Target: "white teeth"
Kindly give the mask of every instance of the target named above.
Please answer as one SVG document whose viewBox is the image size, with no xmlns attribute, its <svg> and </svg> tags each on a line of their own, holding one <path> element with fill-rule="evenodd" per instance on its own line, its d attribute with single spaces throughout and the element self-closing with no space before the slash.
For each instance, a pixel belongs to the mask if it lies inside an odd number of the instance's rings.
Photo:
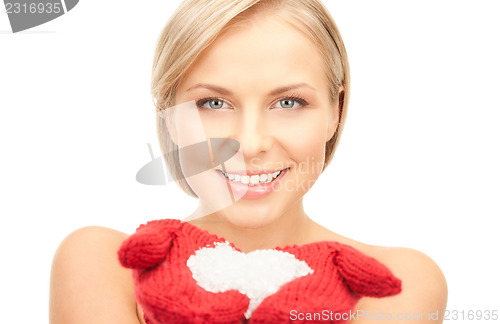
<svg viewBox="0 0 500 324">
<path fill-rule="evenodd" d="M 247 184 L 251 186 L 261 184 L 269 183 L 273 181 L 274 179 L 280 175 L 282 171 L 277 171 L 277 172 L 265 174 L 255 175 L 250 176 L 246 175 L 233 174 L 222 172 L 225 177 L 234 182 L 238 182 L 243 184 Z"/>
</svg>

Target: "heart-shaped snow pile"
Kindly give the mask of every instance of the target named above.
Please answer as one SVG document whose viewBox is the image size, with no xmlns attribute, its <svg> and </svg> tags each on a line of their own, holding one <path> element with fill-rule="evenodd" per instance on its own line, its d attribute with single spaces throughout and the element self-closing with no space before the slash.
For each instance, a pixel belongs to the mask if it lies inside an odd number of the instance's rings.
<svg viewBox="0 0 500 324">
<path fill-rule="evenodd" d="M 313 273 L 313 271 L 306 262 L 296 259 L 294 255 L 286 252 L 271 249 L 254 251 L 247 254 L 237 251 L 227 243 L 215 243 L 215 247 L 205 247 L 198 250 L 187 259 L 187 264 L 199 286 L 208 291 L 216 293 L 234 289 L 250 298 L 249 307 L 244 316 L 249 319 L 252 313 L 266 297 L 276 292 L 282 285 L 300 277 Z"/>
</svg>

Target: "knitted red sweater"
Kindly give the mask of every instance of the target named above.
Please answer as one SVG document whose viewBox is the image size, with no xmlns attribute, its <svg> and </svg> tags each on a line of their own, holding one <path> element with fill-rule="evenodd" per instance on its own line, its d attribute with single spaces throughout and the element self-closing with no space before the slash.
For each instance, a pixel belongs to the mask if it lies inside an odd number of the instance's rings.
<svg viewBox="0 0 500 324">
<path fill-rule="evenodd" d="M 401 290 L 401 281 L 393 275 L 389 269 L 374 259 L 349 246 L 335 242 L 324 241 L 299 246 L 295 245 L 274 249 L 292 254 L 297 259 L 306 262 L 313 272 L 284 284 L 274 293 L 265 298 L 252 313 L 247 322 L 244 315 L 249 307 L 249 298 L 235 289 L 216 293 L 207 291 L 198 284 L 187 264 L 187 259 L 203 247 L 214 246 L 215 242 L 227 241 L 189 223 L 170 219 L 149 222 L 139 227 L 136 232 L 124 241 L 118 253 L 120 262 L 124 267 L 133 269 L 136 299 L 143 309 L 146 322 L 151 324 L 170 323 L 278 323 L 303 322 L 293 315 L 318 313 L 323 315 L 314 320 L 303 318 L 306 323 L 347 323 L 345 315 L 343 320 L 341 314 L 348 314 L 362 296 L 381 297 L 398 294 Z"/>
</svg>

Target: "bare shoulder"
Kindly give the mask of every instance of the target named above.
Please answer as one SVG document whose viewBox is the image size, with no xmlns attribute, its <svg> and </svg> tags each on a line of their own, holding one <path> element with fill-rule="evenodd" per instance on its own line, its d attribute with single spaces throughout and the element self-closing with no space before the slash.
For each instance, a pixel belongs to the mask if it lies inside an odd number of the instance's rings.
<svg viewBox="0 0 500 324">
<path fill-rule="evenodd" d="M 351 246 L 382 263 L 402 282 L 402 290 L 400 294 L 390 297 L 378 298 L 362 297 L 356 306 L 359 316 L 351 322 L 362 323 L 372 322 L 377 323 L 384 319 L 390 321 L 387 316 L 392 317 L 392 321 L 399 318 L 406 323 L 441 323 L 443 313 L 446 307 L 448 291 L 446 280 L 440 268 L 429 256 L 417 250 L 408 248 L 375 246 L 363 243 L 339 235 L 323 227 L 315 231 L 316 237 L 325 240 L 331 240 Z M 439 318 L 434 317 L 437 311 Z M 432 318 L 429 320 L 429 312 Z"/>
<path fill-rule="evenodd" d="M 136 324 L 140 323 L 138 319 L 130 270 L 122 268 L 118 260 L 117 252 L 122 242 L 128 235 L 124 233 L 103 227 L 92 226 L 79 229 L 71 233 L 62 241 L 55 254 L 52 265 L 50 284 L 50 324 L 69 323 L 125 323 Z"/>
<path fill-rule="evenodd" d="M 357 306 L 358 310 L 366 312 L 378 313 L 385 312 L 386 314 L 391 313 L 392 318 L 397 319 L 402 316 L 405 323 L 417 322 L 420 323 L 441 323 L 443 313 L 446 307 L 448 291 L 446 280 L 440 268 L 430 257 L 423 253 L 414 249 L 406 248 L 395 248 L 374 246 L 366 245 L 362 250 L 388 267 L 396 277 L 402 280 L 402 290 L 400 294 L 394 296 L 382 298 L 370 298 L 366 297 L 361 299 Z M 372 322 L 369 318 L 363 317 L 356 322 Z M 433 315 L 437 314 L 439 318 Z"/>
</svg>

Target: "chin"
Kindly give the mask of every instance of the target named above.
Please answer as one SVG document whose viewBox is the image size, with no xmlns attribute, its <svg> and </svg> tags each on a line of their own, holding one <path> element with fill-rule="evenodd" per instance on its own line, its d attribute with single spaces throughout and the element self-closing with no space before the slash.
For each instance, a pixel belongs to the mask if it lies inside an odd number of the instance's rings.
<svg viewBox="0 0 500 324">
<path fill-rule="evenodd" d="M 261 211 L 254 208 L 248 209 L 242 212 L 240 208 L 233 208 L 229 207 L 220 214 L 220 217 L 225 221 L 235 227 L 249 229 L 257 229 L 265 227 L 275 222 L 278 218 L 276 213 Z"/>
</svg>

